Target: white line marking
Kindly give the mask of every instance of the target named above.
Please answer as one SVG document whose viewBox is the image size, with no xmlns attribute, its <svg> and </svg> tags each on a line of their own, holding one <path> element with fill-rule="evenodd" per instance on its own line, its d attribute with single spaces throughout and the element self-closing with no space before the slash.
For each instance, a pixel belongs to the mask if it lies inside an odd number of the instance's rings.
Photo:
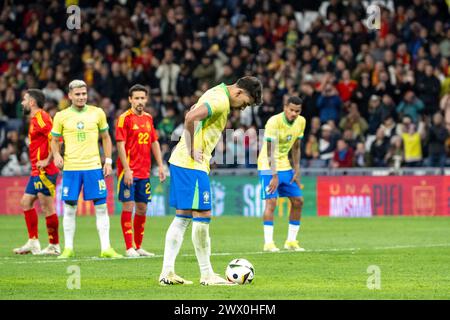
<svg viewBox="0 0 450 320">
<path fill-rule="evenodd" d="M 261 251 L 253 252 L 234 252 L 212 253 L 211 256 L 243 256 L 248 255 L 271 254 L 275 255 L 287 253 L 294 254 L 316 253 L 329 252 L 344 252 L 348 251 L 352 252 L 364 250 L 392 250 L 399 249 L 420 248 L 443 247 L 450 247 L 450 243 L 437 243 L 439 244 L 417 245 L 400 245 L 380 247 L 364 248 L 328 248 L 307 250 L 304 252 L 282 251 L 274 253 Z M 10 261 L 0 262 L 0 264 L 30 264 L 37 263 L 35 264 L 48 263 L 58 263 L 94 261 L 108 261 L 115 260 L 122 261 L 126 260 L 149 259 L 162 258 L 164 255 L 157 255 L 150 257 L 142 257 L 130 258 L 126 257 L 121 259 L 114 259 L 95 257 L 88 257 L 77 259 L 57 259 L 54 257 L 49 257 L 44 260 L 32 260 L 32 259 L 25 261 Z M 181 254 L 182 257 L 195 257 L 195 254 Z M 0 257 L 1 260 L 17 260 L 11 257 Z"/>
</svg>

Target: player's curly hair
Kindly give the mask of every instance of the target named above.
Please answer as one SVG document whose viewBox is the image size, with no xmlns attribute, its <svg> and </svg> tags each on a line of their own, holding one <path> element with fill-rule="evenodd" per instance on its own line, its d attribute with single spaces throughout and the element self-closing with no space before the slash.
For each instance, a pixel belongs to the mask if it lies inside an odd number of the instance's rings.
<svg viewBox="0 0 450 320">
<path fill-rule="evenodd" d="M 258 78 L 251 76 L 246 76 L 241 78 L 236 82 L 236 86 L 240 88 L 245 90 L 252 98 L 254 102 L 254 105 L 260 105 L 262 102 L 262 89 L 263 87 L 261 82 Z"/>
</svg>

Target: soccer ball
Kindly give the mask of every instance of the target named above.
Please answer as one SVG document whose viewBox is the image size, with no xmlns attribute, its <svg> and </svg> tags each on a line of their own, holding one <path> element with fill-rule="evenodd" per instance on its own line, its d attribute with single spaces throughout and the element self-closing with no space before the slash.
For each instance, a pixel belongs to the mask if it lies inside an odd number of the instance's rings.
<svg viewBox="0 0 450 320">
<path fill-rule="evenodd" d="M 226 278 L 230 281 L 239 284 L 250 284 L 254 278 L 255 272 L 253 265 L 249 261 L 245 259 L 233 259 L 228 265 L 225 272 Z"/>
</svg>

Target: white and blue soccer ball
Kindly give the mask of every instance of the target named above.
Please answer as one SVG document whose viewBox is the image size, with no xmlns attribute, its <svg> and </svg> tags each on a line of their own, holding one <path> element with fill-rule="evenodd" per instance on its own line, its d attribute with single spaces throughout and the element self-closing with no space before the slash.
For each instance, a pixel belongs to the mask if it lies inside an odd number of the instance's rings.
<svg viewBox="0 0 450 320">
<path fill-rule="evenodd" d="M 233 259 L 227 266 L 225 273 L 226 278 L 230 281 L 239 284 L 249 284 L 254 280 L 255 270 L 252 264 L 248 260 L 244 259 Z"/>
</svg>

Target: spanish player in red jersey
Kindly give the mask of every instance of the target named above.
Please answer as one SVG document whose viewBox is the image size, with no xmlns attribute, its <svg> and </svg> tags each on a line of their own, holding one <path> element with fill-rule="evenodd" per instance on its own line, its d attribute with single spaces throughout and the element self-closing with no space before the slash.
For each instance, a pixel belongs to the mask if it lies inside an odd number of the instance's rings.
<svg viewBox="0 0 450 320">
<path fill-rule="evenodd" d="M 52 127 L 52 120 L 49 114 L 45 112 L 42 108 L 45 102 L 45 96 L 40 89 L 28 89 L 23 97 L 22 104 L 25 115 L 30 115 L 30 122 L 28 134 L 29 140 L 29 155 L 32 166 L 31 176 L 21 201 L 21 205 L 24 212 L 29 238 L 26 244 L 19 248 L 12 250 L 17 254 L 31 254 L 59 255 L 60 251 L 58 230 L 59 222 L 54 209 L 54 202 L 56 181 L 59 171 L 51 160 L 52 154 L 50 151 L 50 134 Z M 39 198 L 40 205 L 46 216 L 46 223 L 49 241 L 48 247 L 41 251 L 40 244 L 38 237 L 38 218 L 34 203 Z"/>
<path fill-rule="evenodd" d="M 118 185 L 118 191 L 119 199 L 123 204 L 123 209 L 121 217 L 121 222 L 126 248 L 126 256 L 130 257 L 147 256 L 153 256 L 154 254 L 146 251 L 141 247 L 143 239 L 146 217 L 147 205 L 151 200 L 151 185 L 150 181 L 151 153 L 152 151 L 159 168 L 159 176 L 160 182 L 163 182 L 166 178 L 162 160 L 160 147 L 157 134 L 153 124 L 153 116 L 143 111 L 148 99 L 148 91 L 144 86 L 137 84 L 129 88 L 129 101 L 132 108 L 120 115 L 116 127 L 116 138 L 119 158 L 117 163 Z M 133 207 L 135 210 L 134 220 L 132 225 L 132 215 Z M 135 249 L 133 246 L 133 233 L 132 226 L 134 229 L 134 237 Z"/>
</svg>

